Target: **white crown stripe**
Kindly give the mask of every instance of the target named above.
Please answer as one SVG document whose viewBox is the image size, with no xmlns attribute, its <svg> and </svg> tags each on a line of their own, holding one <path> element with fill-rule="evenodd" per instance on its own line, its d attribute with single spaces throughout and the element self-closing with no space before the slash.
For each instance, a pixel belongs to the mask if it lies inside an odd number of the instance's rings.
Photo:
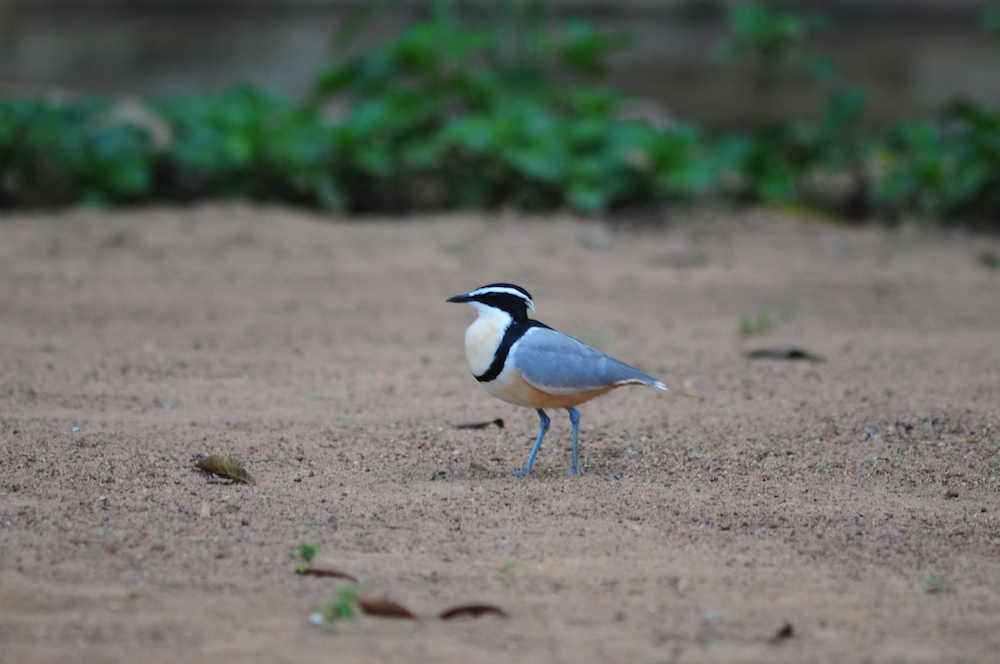
<svg viewBox="0 0 1000 664">
<path fill-rule="evenodd" d="M 530 299 L 522 292 L 516 289 L 501 287 L 488 287 L 475 290 L 468 294 L 471 296 L 476 296 L 490 294 L 507 294 L 515 296 L 530 302 Z"/>
<path fill-rule="evenodd" d="M 522 299 L 525 303 L 528 309 L 534 312 L 535 310 L 534 304 L 529 295 L 518 287 L 510 287 L 495 285 L 481 287 L 468 293 L 466 297 L 474 298 L 489 295 L 510 295 Z"/>
</svg>

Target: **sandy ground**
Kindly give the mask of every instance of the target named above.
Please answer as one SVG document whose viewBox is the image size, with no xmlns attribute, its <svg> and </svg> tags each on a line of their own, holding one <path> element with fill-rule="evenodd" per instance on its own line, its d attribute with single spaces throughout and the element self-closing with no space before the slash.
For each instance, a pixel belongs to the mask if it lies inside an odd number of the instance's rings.
<svg viewBox="0 0 1000 664">
<path fill-rule="evenodd" d="M 566 217 L 459 216 L 333 222 L 290 210 L 206 206 L 110 212 L 89 210 L 0 217 L 0 661 L 7 662 L 996 662 L 1000 650 L 1000 275 L 977 258 L 1000 249 L 1000 237 L 839 228 L 762 211 L 740 217 L 704 212 L 676 216 L 665 226 L 602 227 Z M 569 465 L 569 419 L 559 410 L 533 473 L 517 479 L 538 426 L 535 413 L 493 400 L 467 372 L 462 339 L 475 311 L 444 299 L 500 279 L 532 291 L 538 318 L 666 381 L 671 391 L 624 388 L 581 407 L 582 478 L 557 474 Z M 354 574 L 368 594 L 397 600 L 424 618 L 417 622 L 371 617 L 319 628 L 308 621 L 313 606 L 330 601 L 342 580 L 297 576 L 287 552 L 308 541 L 323 545 L 316 564 Z M 256 486 L 216 483 L 191 465 L 197 454 L 233 454 L 257 479 Z M 824 362 L 746 359 L 749 348 L 792 345 L 823 356 Z M 510 614 L 445 622 L 432 617 L 445 608 L 467 603 L 492 603 Z M 739 322 L 767 311 L 777 326 L 771 333 L 744 337 Z M 499 417 L 505 429 L 459 430 L 451 422 Z"/>
</svg>

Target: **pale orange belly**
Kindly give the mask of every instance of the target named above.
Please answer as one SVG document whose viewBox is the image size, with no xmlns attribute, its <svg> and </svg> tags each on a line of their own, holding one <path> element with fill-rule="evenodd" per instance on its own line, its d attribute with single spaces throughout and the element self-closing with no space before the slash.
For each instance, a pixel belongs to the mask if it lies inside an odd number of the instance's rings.
<svg viewBox="0 0 1000 664">
<path fill-rule="evenodd" d="M 534 408 L 571 408 L 597 397 L 610 391 L 610 387 L 567 395 L 555 395 L 547 393 L 534 387 L 527 383 L 516 369 L 511 369 L 504 372 L 494 381 L 482 384 L 491 395 L 509 403 Z"/>
</svg>

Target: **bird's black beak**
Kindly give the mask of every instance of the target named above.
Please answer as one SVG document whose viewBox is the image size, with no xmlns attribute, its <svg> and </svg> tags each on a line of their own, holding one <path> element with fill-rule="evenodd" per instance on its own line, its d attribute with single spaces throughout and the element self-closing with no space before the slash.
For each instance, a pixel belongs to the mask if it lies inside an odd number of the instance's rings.
<svg viewBox="0 0 1000 664">
<path fill-rule="evenodd" d="M 446 300 L 446 302 L 458 303 L 462 303 L 467 302 L 471 299 L 468 294 L 464 294 L 460 295 L 456 295 Z"/>
</svg>

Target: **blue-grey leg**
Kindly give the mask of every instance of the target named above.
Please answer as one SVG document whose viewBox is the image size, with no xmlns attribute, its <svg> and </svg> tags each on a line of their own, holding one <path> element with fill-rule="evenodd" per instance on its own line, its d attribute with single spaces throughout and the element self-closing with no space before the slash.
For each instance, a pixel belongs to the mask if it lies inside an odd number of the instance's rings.
<svg viewBox="0 0 1000 664">
<path fill-rule="evenodd" d="M 550 423 L 550 419 L 542 409 L 536 409 L 541 421 L 541 427 L 536 441 L 530 454 L 526 464 L 523 469 L 514 473 L 517 476 L 522 476 L 531 471 L 537 454 L 539 452 L 542 441 L 548 429 Z"/>
<path fill-rule="evenodd" d="M 578 438 L 580 414 L 576 409 L 568 408 L 569 415 L 572 425 L 572 440 L 573 444 L 572 451 L 572 464 L 570 468 L 562 474 L 582 474 L 583 472 L 579 464 L 578 451 Z"/>
</svg>

